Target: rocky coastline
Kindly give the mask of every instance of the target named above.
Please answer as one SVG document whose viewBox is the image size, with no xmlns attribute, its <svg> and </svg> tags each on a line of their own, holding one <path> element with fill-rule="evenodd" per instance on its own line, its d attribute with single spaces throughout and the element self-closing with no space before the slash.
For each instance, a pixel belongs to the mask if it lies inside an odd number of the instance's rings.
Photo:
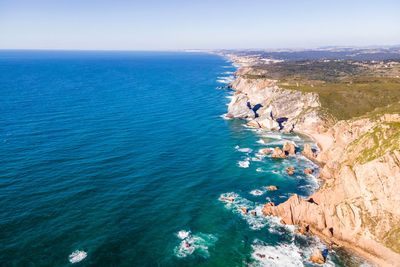
<svg viewBox="0 0 400 267">
<path fill-rule="evenodd" d="M 238 66 L 235 79 L 230 86 L 235 91 L 229 104 L 226 118 L 238 118 L 247 120 L 247 126 L 273 131 L 295 132 L 309 136 L 318 145 L 318 149 L 305 148 L 302 154 L 322 166 L 319 176 L 322 184 L 319 190 L 306 199 L 293 195 L 285 202 L 278 205 L 266 203 L 263 210 L 264 216 L 278 216 L 284 224 L 298 225 L 300 233 L 317 235 L 329 244 L 342 246 L 362 256 L 378 266 L 398 266 L 400 262 L 400 210 L 396 207 L 400 207 L 400 132 L 400 116 L 398 112 L 373 112 L 366 115 L 348 120 L 337 120 L 328 114 L 321 105 L 318 94 L 279 88 L 277 80 L 249 77 L 248 73 L 256 71 L 252 68 L 250 59 L 232 55 L 228 57 Z"/>
</svg>

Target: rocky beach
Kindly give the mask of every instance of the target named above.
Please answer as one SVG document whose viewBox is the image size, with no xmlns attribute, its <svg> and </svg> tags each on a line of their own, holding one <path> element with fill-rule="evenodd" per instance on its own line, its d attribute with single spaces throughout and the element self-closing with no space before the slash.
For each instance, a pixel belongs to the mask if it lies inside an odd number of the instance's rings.
<svg viewBox="0 0 400 267">
<path fill-rule="evenodd" d="M 397 103 L 374 109 L 360 116 L 355 116 L 349 119 L 336 119 L 321 102 L 319 93 L 281 88 L 279 79 L 271 79 L 259 68 L 260 64 L 272 64 L 265 60 L 261 63 L 259 58 L 233 54 L 226 54 L 238 68 L 234 80 L 230 85 L 234 92 L 225 117 L 244 119 L 249 127 L 270 131 L 293 132 L 306 135 L 313 139 L 319 148 L 313 148 L 308 145 L 300 152 L 320 166 L 319 178 L 321 186 L 316 192 L 306 198 L 294 194 L 286 201 L 278 205 L 272 202 L 265 203 L 262 211 L 265 216 L 277 216 L 283 224 L 297 225 L 299 232 L 318 236 L 330 246 L 334 247 L 343 246 L 379 266 L 397 266 L 400 261 L 400 212 L 397 208 L 400 204 L 399 190 L 400 186 L 400 116 Z M 277 147 L 272 153 L 278 157 L 285 158 L 293 148 L 289 147 Z"/>
</svg>

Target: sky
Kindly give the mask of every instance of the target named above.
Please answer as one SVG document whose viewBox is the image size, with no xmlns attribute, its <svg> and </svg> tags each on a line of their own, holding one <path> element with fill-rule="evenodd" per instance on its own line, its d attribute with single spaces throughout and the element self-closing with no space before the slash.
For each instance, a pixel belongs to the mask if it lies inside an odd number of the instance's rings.
<svg viewBox="0 0 400 267">
<path fill-rule="evenodd" d="M 192 49 L 236 49 L 277 48 L 313 48 L 323 46 L 349 46 L 400 45 L 400 0 L 394 0 L 200 0 L 141 0 L 4 0 L 0 0 L 0 49 L 72 49 L 95 50 L 169 50 Z"/>
</svg>

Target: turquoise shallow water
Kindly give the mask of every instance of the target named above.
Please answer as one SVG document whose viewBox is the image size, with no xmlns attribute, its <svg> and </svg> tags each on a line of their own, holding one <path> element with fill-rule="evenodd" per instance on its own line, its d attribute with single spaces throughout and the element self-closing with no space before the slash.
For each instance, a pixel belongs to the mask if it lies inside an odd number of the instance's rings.
<svg viewBox="0 0 400 267">
<path fill-rule="evenodd" d="M 294 165 L 300 169 L 313 164 L 300 157 L 278 162 L 266 157 L 258 162 L 254 157 L 259 148 L 281 144 L 286 139 L 293 140 L 301 147 L 305 139 L 298 136 L 256 132 L 244 127 L 241 121 L 227 121 L 220 117 L 225 113 L 230 92 L 219 88 L 218 77 L 228 77 L 234 68 L 222 58 L 212 55 L 194 53 L 100 52 L 56 52 L 2 51 L 0 58 L 0 266 L 245 266 L 252 265 L 303 266 L 311 247 L 321 245 L 315 240 L 296 237 L 290 228 L 281 226 L 271 219 L 241 215 L 236 209 L 243 206 L 255 208 L 268 201 L 283 202 L 294 192 L 306 196 L 316 188 L 316 180 L 299 173 L 291 178 L 284 173 L 285 166 Z M 250 192 L 271 184 L 279 186 L 279 190 L 254 197 Z M 235 193 L 239 204 L 229 205 L 218 200 L 222 193 Z M 72 264 L 68 257 L 77 250 L 86 252 L 86 259 Z M 180 231 L 191 231 L 191 235 L 183 241 L 176 235 Z M 344 265 L 333 252 L 330 257 L 330 264 Z M 257 252 L 267 256 L 263 263 L 254 256 Z M 249 164 L 249 168 L 240 168 L 239 161 Z M 191 244 L 190 249 L 183 248 L 185 240 Z M 268 260 L 268 255 L 280 257 Z"/>
</svg>

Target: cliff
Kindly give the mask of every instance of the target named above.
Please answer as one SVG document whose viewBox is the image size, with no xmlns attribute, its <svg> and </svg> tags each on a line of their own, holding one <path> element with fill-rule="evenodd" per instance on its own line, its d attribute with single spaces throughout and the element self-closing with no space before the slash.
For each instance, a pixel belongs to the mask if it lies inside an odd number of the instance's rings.
<svg viewBox="0 0 400 267">
<path fill-rule="evenodd" d="M 249 67 L 239 71 L 236 79 L 231 85 L 235 91 L 228 108 L 228 117 L 248 119 L 248 125 L 270 130 L 295 131 L 309 135 L 316 141 L 320 149 L 319 153 L 314 157 L 313 153 L 308 153 L 309 157 L 321 164 L 322 168 L 320 174 L 323 184 L 319 190 L 307 199 L 294 195 L 285 202 L 277 206 L 268 202 L 263 209 L 264 215 L 279 216 L 284 224 L 296 224 L 323 238 L 327 241 L 343 245 L 365 256 L 380 266 L 400 266 L 400 203 L 400 113 L 399 106 L 368 113 L 367 115 L 347 120 L 337 120 L 328 114 L 321 105 L 318 94 L 280 88 L 275 80 L 263 78 L 248 78 Z"/>
</svg>

